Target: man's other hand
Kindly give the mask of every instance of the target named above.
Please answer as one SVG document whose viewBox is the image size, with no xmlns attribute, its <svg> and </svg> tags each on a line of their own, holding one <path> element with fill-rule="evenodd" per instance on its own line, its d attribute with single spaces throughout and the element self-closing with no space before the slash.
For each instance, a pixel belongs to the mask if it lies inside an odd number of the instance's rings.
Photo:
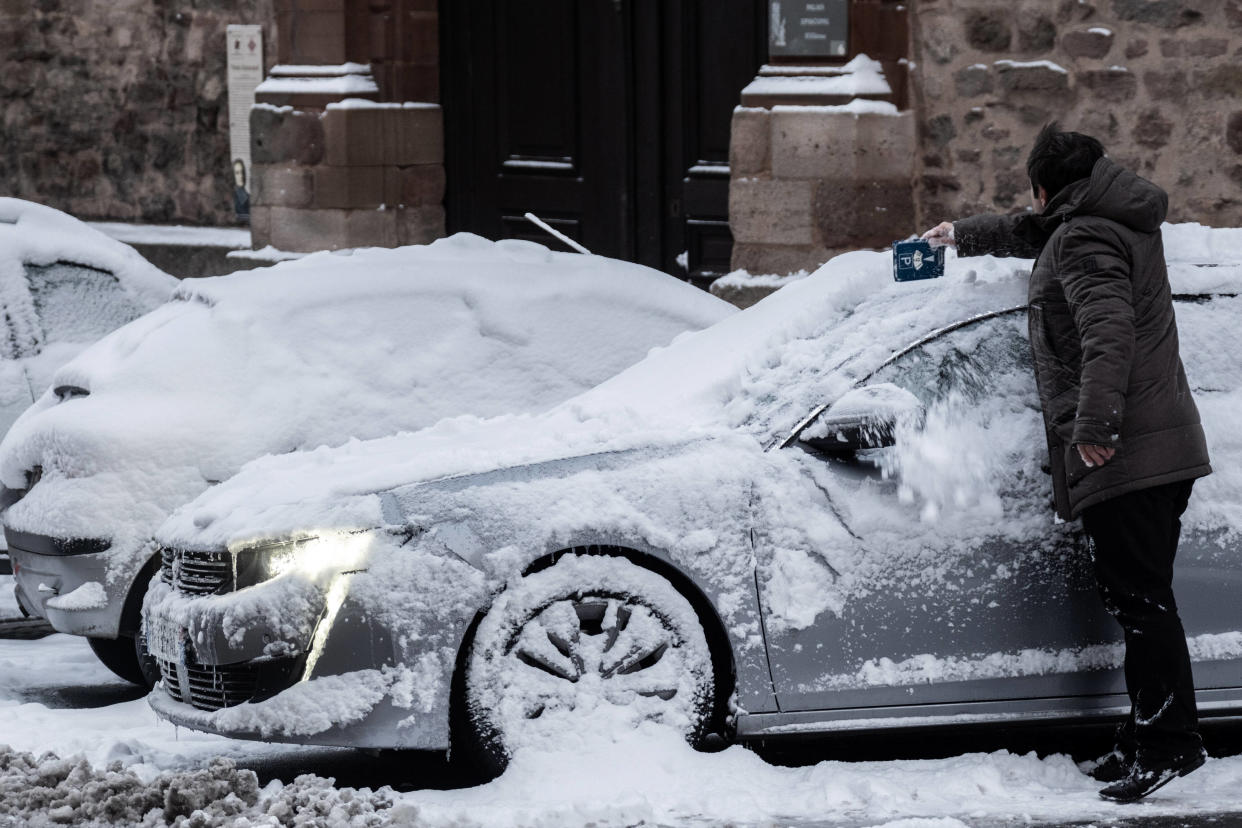
<svg viewBox="0 0 1242 828">
<path fill-rule="evenodd" d="M 952 222 L 943 222 L 923 233 L 921 238 L 929 242 L 933 247 L 950 246 L 955 246 L 954 232 Z"/>
<path fill-rule="evenodd" d="M 1093 467 L 1098 465 L 1102 465 L 1109 461 L 1115 454 L 1115 449 L 1102 446 L 1087 444 L 1077 444 L 1076 447 L 1081 459 L 1087 467 Z"/>
</svg>

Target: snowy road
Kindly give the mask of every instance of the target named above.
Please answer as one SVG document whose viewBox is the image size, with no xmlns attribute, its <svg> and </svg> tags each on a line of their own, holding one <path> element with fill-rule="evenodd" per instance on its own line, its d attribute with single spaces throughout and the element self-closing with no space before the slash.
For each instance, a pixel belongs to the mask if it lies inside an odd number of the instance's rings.
<svg viewBox="0 0 1242 828">
<path fill-rule="evenodd" d="M 368 757 L 353 751 L 241 742 L 174 728 L 156 718 L 139 694 L 98 664 L 83 639 L 56 634 L 39 640 L 0 639 L 0 742 L 11 749 L 0 753 L 0 825 L 98 824 L 164 825 L 201 808 L 200 826 L 291 825 L 299 812 L 309 825 L 489 826 L 696 826 L 717 825 L 812 828 L 969 828 L 1087 824 L 1133 828 L 1242 825 L 1242 757 L 1214 759 L 1201 771 L 1166 788 L 1141 806 L 1126 808 L 1099 801 L 1093 783 L 1065 756 L 1019 755 L 1003 751 L 966 753 L 948 758 L 851 762 L 820 761 L 795 767 L 777 766 L 738 746 L 712 755 L 692 753 L 673 732 L 654 727 L 617 731 L 605 721 L 581 730 L 560 749 L 518 756 L 508 773 L 490 784 L 469 789 L 438 755 Z M 0 616 L 12 616 L 7 584 L 0 584 Z M 336 776 L 337 786 L 317 777 Z"/>
</svg>

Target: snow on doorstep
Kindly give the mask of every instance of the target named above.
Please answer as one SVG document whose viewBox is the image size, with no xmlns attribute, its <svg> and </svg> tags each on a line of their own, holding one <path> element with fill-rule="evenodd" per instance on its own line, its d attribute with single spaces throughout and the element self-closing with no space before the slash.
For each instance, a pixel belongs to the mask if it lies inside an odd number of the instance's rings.
<svg viewBox="0 0 1242 828">
<path fill-rule="evenodd" d="M 352 75 L 316 77 L 270 77 L 261 82 L 254 91 L 258 94 L 353 94 L 378 93 L 379 89 L 373 78 L 368 75 Z"/>
<path fill-rule="evenodd" d="M 152 225 L 115 222 L 86 222 L 89 226 L 116 240 L 130 244 L 226 247 L 232 249 L 249 248 L 251 243 L 250 230 L 241 228 L 199 227 L 176 225 Z"/>
<path fill-rule="evenodd" d="M 891 94 L 891 88 L 884 76 L 881 63 L 861 54 L 830 74 L 830 70 L 819 70 L 815 74 L 799 75 L 789 74 L 790 69 L 781 67 L 782 75 L 762 73 L 743 89 L 742 95 L 824 95 L 841 96 L 884 95 Z"/>
<path fill-rule="evenodd" d="M 226 259 L 241 259 L 261 261 L 274 263 L 275 262 L 295 260 L 303 258 L 310 254 L 302 252 L 282 251 L 269 244 L 260 249 L 245 249 L 233 250 L 228 253 Z"/>
<path fill-rule="evenodd" d="M 780 104 L 772 107 L 771 111 L 775 114 L 784 111 L 813 111 L 819 113 L 839 113 L 859 115 L 867 114 L 886 115 L 899 115 L 900 113 L 895 104 L 887 101 L 881 101 L 862 98 L 855 98 L 847 103 L 839 105 L 806 105 Z"/>
</svg>

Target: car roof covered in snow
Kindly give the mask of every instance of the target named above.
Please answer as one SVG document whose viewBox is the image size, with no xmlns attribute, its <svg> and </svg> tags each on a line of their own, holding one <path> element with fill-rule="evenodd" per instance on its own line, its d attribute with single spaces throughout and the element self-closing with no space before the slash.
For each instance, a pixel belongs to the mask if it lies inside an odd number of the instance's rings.
<svg viewBox="0 0 1242 828">
<path fill-rule="evenodd" d="M 152 265 L 131 247 L 113 239 L 73 217 L 55 209 L 16 198 L 0 197 L 0 267 L 6 271 L 24 264 L 49 265 L 58 262 L 68 262 L 111 272 L 126 290 L 145 307 L 151 307 L 166 300 L 177 284 L 177 280 Z"/>
<path fill-rule="evenodd" d="M 10 526 L 71 536 L 110 536 L 156 518 L 233 473 L 250 458 L 420 428 L 448 416 L 542 410 L 597 384 L 687 330 L 702 328 L 737 312 L 734 307 L 682 281 L 645 267 L 602 257 L 555 253 L 528 241 L 494 242 L 461 233 L 426 246 L 318 254 L 269 268 L 183 283 L 172 301 L 97 342 L 57 372 L 52 387 L 13 427 L 0 446 L 0 476 L 10 488 L 21 488 L 31 467 L 42 466 L 42 482 L 7 512 Z M 55 387 L 81 390 L 57 396 Z"/>
</svg>

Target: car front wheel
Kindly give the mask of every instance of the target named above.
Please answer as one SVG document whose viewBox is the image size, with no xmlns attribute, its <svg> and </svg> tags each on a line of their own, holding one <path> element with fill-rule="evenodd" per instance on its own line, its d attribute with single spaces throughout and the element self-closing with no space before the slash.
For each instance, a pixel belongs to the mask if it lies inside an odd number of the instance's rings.
<svg viewBox="0 0 1242 828">
<path fill-rule="evenodd" d="M 693 745 L 707 734 L 713 709 L 715 681 L 711 652 L 699 617 L 687 599 L 665 577 L 622 558 L 604 555 L 566 554 L 549 567 L 528 575 L 499 595 L 477 628 L 465 667 L 465 729 L 472 760 L 492 772 L 499 772 L 518 748 L 552 740 L 580 715 L 611 705 L 633 720 L 651 720 L 678 729 Z"/>
</svg>

